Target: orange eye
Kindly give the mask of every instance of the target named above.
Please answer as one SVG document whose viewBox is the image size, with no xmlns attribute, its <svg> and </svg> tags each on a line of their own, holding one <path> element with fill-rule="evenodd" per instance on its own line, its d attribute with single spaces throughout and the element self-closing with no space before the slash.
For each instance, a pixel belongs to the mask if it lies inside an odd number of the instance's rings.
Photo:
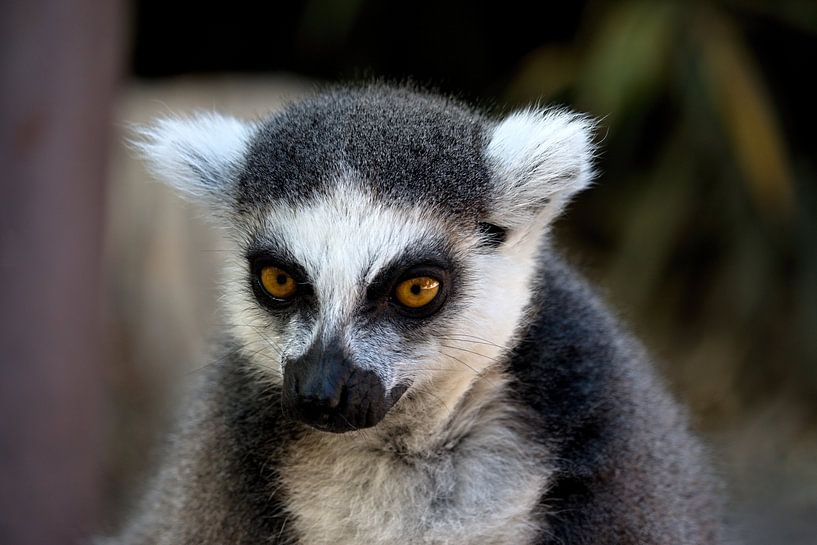
<svg viewBox="0 0 817 545">
<path fill-rule="evenodd" d="M 439 292 L 440 288 L 440 282 L 432 277 L 423 276 L 405 280 L 398 285 L 395 290 L 395 296 L 398 302 L 408 308 L 421 308 L 433 301 Z"/>
<path fill-rule="evenodd" d="M 288 273 L 282 269 L 272 266 L 266 266 L 261 270 L 260 277 L 261 283 L 266 292 L 273 297 L 280 299 L 287 299 L 293 296 L 297 289 L 297 284 L 294 278 Z"/>
</svg>

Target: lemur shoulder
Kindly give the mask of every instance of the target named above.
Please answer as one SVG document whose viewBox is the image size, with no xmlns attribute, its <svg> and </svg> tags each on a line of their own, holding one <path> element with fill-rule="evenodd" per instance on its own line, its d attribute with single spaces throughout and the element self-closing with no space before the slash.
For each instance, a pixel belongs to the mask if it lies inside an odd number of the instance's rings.
<svg viewBox="0 0 817 545">
<path fill-rule="evenodd" d="M 701 446 L 688 430 L 686 416 L 662 386 L 642 348 L 620 326 L 576 273 L 558 257 L 548 239 L 549 226 L 572 196 L 592 182 L 593 121 L 562 109 L 526 109 L 496 120 L 454 101 L 409 89 L 377 85 L 320 92 L 254 123 L 214 114 L 162 119 L 142 131 L 140 145 L 155 174 L 210 211 L 226 232 L 232 250 L 225 259 L 225 327 L 222 349 L 154 484 L 127 528 L 111 544 L 463 544 L 676 545 L 721 543 L 717 492 Z"/>
</svg>

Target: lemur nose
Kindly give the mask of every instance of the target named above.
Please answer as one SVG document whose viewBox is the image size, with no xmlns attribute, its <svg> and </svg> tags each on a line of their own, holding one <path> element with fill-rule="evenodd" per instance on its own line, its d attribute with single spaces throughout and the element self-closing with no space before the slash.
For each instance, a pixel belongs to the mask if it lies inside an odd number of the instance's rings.
<svg viewBox="0 0 817 545">
<path fill-rule="evenodd" d="M 345 385 L 352 371 L 352 366 L 339 346 L 332 344 L 325 347 L 314 347 L 301 357 L 290 361 L 286 367 L 291 368 L 292 386 L 298 403 L 324 409 L 336 409 L 340 404 L 345 389 Z"/>
<path fill-rule="evenodd" d="M 358 367 L 342 348 L 338 341 L 325 344 L 317 343 L 302 356 L 285 362 L 283 399 L 294 417 L 305 423 L 322 431 L 342 432 L 374 426 L 382 419 L 393 403 L 400 395 L 393 396 L 387 389 L 375 371 Z"/>
<path fill-rule="evenodd" d="M 322 409 L 337 409 L 341 403 L 341 399 L 345 392 L 345 379 L 335 380 L 322 380 L 322 377 L 312 376 L 310 381 L 305 384 L 296 383 L 296 393 L 300 403 Z"/>
</svg>

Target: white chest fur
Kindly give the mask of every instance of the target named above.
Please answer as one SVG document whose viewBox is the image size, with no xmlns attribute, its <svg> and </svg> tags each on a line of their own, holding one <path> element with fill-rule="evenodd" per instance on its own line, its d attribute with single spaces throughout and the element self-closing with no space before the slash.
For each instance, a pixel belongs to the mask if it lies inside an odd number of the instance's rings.
<svg viewBox="0 0 817 545">
<path fill-rule="evenodd" d="M 526 438 L 520 424 L 521 413 L 488 391 L 473 392 L 435 432 L 418 432 L 422 420 L 407 421 L 405 415 L 389 425 L 338 436 L 321 433 L 310 434 L 294 444 L 280 473 L 288 496 L 289 524 L 294 525 L 300 543 L 307 545 L 392 545 L 397 544 L 522 545 L 531 541 L 543 524 L 536 506 L 551 473 L 545 465 L 542 449 Z"/>
</svg>

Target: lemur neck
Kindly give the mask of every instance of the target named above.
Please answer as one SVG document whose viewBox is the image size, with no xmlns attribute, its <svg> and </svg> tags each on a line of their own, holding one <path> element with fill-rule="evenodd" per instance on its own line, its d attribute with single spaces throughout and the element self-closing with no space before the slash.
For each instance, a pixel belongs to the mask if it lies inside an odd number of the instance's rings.
<svg viewBox="0 0 817 545">
<path fill-rule="evenodd" d="M 381 449 L 402 456 L 411 457 L 418 456 L 423 457 L 454 449 L 461 439 L 506 417 L 513 409 L 507 401 L 506 393 L 508 380 L 500 369 L 490 368 L 477 375 L 468 376 L 452 374 L 449 378 L 436 380 L 433 384 L 427 384 L 414 387 L 409 391 L 382 423 L 374 428 L 348 434 L 351 440 L 363 442 L 368 448 Z"/>
</svg>

